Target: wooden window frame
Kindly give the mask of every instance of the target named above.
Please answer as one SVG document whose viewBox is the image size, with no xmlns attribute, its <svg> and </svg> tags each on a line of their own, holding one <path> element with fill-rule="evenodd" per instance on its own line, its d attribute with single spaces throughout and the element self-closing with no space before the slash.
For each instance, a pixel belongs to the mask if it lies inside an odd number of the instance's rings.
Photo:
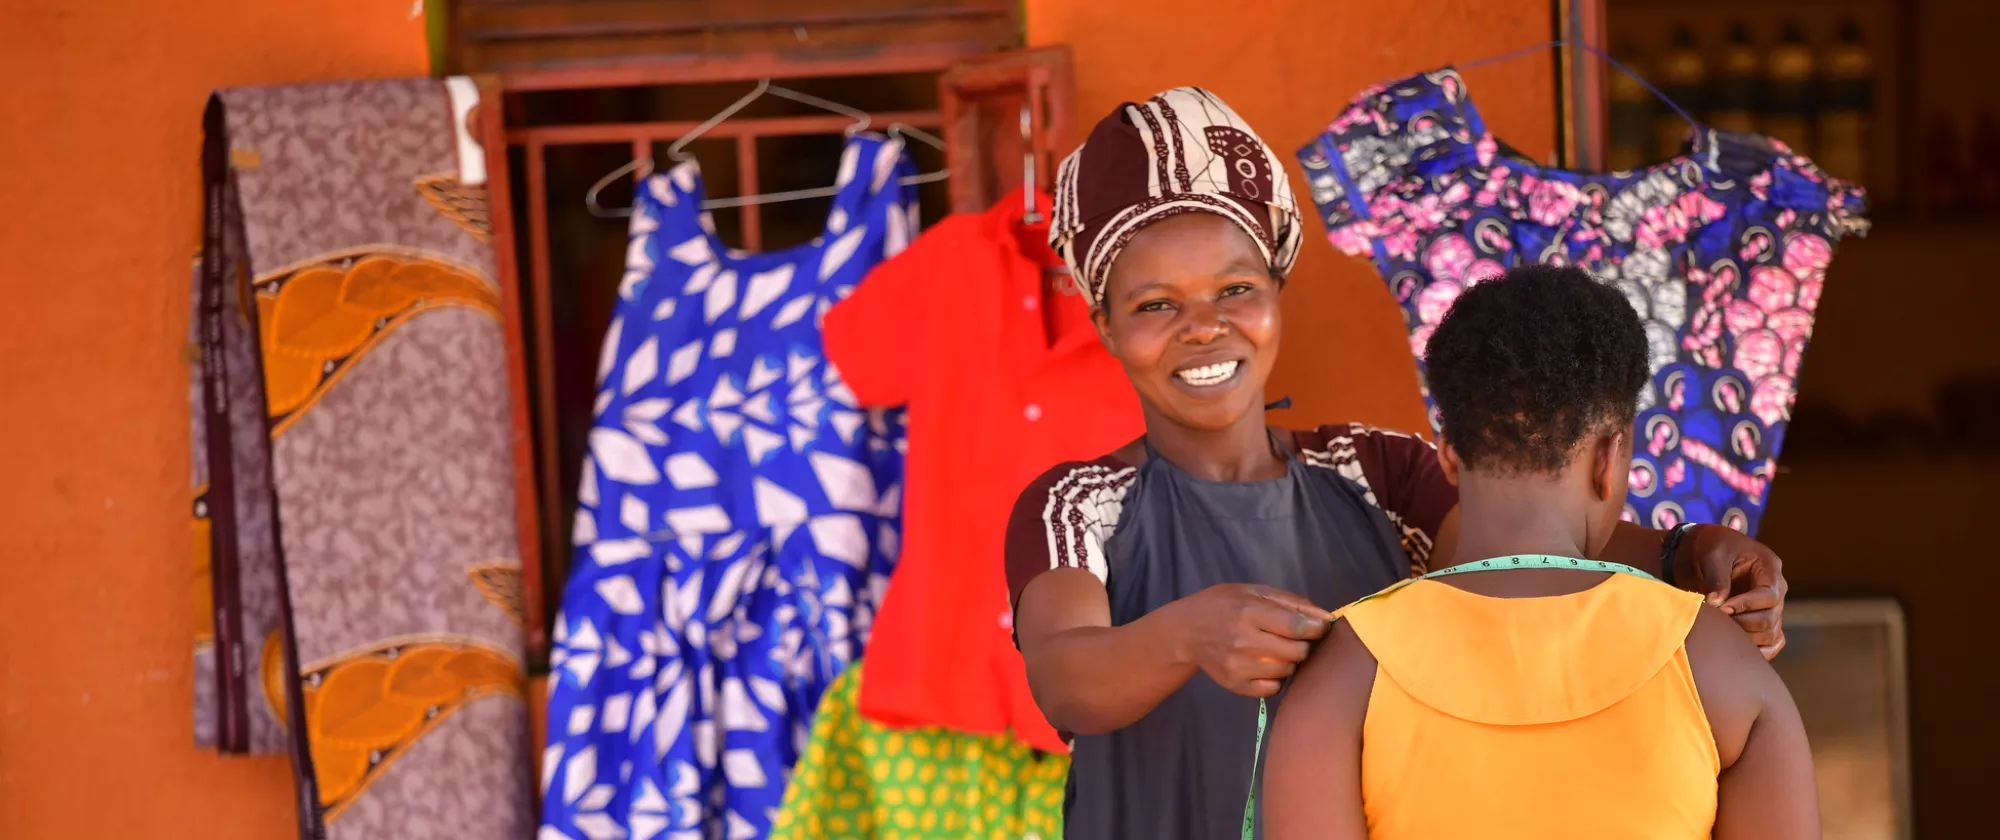
<svg viewBox="0 0 2000 840">
<path fill-rule="evenodd" d="M 1034 128 L 1029 144 L 1038 157 L 1037 182 L 1045 190 L 1053 181 L 1055 156 L 1069 149 L 1073 116 L 1073 90 L 1069 51 L 1062 46 L 1003 53 L 983 49 L 943 50 L 927 47 L 906 52 L 844 60 L 812 60 L 774 56 L 718 58 L 689 63 L 540 68 L 478 75 L 481 102 L 475 118 L 489 162 L 488 201 L 507 338 L 516 480 L 518 538 L 522 569 L 522 616 L 531 668 L 539 671 L 548 660 L 548 601 L 559 597 L 567 566 L 564 511 L 560 486 L 575 477 L 563 475 L 557 436 L 556 369 L 546 167 L 547 150 L 557 146 L 619 144 L 629 147 L 634 160 L 651 157 L 653 144 L 684 136 L 697 122 L 674 121 L 509 127 L 505 118 L 504 97 L 516 93 L 724 82 L 935 73 L 941 82 L 939 109 L 873 114 L 879 124 L 897 122 L 945 134 L 953 211 L 982 210 L 996 198 L 960 185 L 986 183 L 973 175 L 991 150 L 981 147 L 968 101 L 989 97 L 1025 97 L 1032 104 Z M 758 138 L 841 133 L 852 121 L 837 115 L 736 119 L 711 127 L 705 137 L 734 139 L 742 193 L 757 191 Z M 745 249 L 763 247 L 759 207 L 746 206 L 742 217 Z M 515 185 L 510 154 L 517 147 L 524 153 L 523 183 Z M 525 201 L 526 231 L 516 231 L 514 201 Z"/>
</svg>

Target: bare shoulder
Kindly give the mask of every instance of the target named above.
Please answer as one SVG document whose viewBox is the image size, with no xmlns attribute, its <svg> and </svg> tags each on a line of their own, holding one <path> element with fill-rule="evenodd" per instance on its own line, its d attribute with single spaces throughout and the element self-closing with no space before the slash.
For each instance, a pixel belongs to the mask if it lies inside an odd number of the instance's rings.
<svg viewBox="0 0 2000 840">
<path fill-rule="evenodd" d="M 1728 663 L 1733 667 L 1746 668 L 1753 664 L 1766 671 L 1771 670 L 1748 635 L 1727 615 L 1718 608 L 1703 603 L 1686 639 L 1690 655 L 1713 659 L 1719 663 Z"/>
<path fill-rule="evenodd" d="M 1773 690 L 1782 691 L 1782 682 L 1748 636 L 1732 619 L 1715 607 L 1703 603 L 1685 642 L 1693 678 L 1725 769 L 1735 764 Z"/>
<path fill-rule="evenodd" d="M 1286 695 L 1285 710 L 1300 708 L 1302 715 L 1325 716 L 1330 720 L 1351 720 L 1358 723 L 1365 713 L 1377 666 L 1376 660 L 1348 621 L 1336 621 L 1295 673 Z"/>
</svg>

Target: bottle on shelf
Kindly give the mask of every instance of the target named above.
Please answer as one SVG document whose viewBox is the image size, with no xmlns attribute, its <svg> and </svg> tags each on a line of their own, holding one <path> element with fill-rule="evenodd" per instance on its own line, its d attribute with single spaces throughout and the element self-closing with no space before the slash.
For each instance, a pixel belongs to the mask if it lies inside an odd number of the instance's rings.
<svg viewBox="0 0 2000 840">
<path fill-rule="evenodd" d="M 1973 171 L 1968 173 L 1979 184 L 1977 210 L 1987 214 L 2000 212 L 2000 124 L 1996 124 L 1995 115 L 1991 110 L 1983 110 L 1976 118 L 1972 141 L 1972 151 Z"/>
<path fill-rule="evenodd" d="M 1785 143 L 1797 154 L 1810 157 L 1813 151 L 1810 145 L 1813 116 L 1814 55 L 1806 40 L 1803 29 L 1795 22 L 1787 22 L 1782 26 L 1778 42 L 1770 51 L 1766 67 L 1766 80 L 1758 124 L 1763 132 Z"/>
<path fill-rule="evenodd" d="M 1609 98 L 1605 165 L 1610 171 L 1623 171 L 1637 168 L 1649 162 L 1653 150 L 1655 99 L 1634 76 L 1612 70 L 1606 73 L 1606 85 Z M 1613 53 L 1634 74 L 1644 77 L 1646 70 L 1632 45 L 1625 43 L 1614 46 Z"/>
<path fill-rule="evenodd" d="M 1933 114 L 1926 138 L 1924 207 L 1930 213 L 1947 213 L 1960 211 L 1963 207 L 1965 179 L 1968 173 L 1964 167 L 1960 133 L 1949 112 L 1940 111 Z"/>
<path fill-rule="evenodd" d="M 1835 43 L 1823 56 L 1817 99 L 1817 132 L 1815 161 L 1827 172 L 1837 177 L 1865 184 L 1868 178 L 1869 130 L 1874 108 L 1874 64 L 1859 24 L 1851 19 L 1841 21 Z"/>
<path fill-rule="evenodd" d="M 1749 27 L 1740 21 L 1730 24 L 1727 38 L 1711 88 L 1712 94 L 1707 122 L 1715 128 L 1740 132 L 1753 132 L 1757 130 L 1757 115 L 1763 84 L 1763 58 L 1753 41 Z"/>
<path fill-rule="evenodd" d="M 1685 25 L 1676 26 L 1672 34 L 1671 48 L 1662 58 L 1661 87 L 1666 97 L 1689 113 L 1697 114 L 1703 111 L 1707 69 L 1693 30 Z M 1681 155 L 1692 129 L 1687 120 L 1669 108 L 1659 108 L 1654 115 L 1655 157 L 1663 159 Z"/>
</svg>

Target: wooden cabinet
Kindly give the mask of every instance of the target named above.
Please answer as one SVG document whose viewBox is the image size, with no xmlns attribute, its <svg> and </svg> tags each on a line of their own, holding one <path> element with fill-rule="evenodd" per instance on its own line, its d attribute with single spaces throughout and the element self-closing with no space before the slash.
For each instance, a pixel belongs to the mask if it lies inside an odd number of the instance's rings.
<svg viewBox="0 0 2000 840">
<path fill-rule="evenodd" d="M 755 62 L 850 61 L 888 55 L 949 57 L 1009 48 L 1020 44 L 1019 4 L 1010 0 L 647 0 L 456 0 L 452 8 L 448 63 L 454 71 L 467 73 L 616 67 L 627 71 L 666 70 L 678 65 L 700 65 L 721 58 Z"/>
<path fill-rule="evenodd" d="M 941 119 L 949 151 L 951 208 L 956 212 L 975 212 L 987 208 L 1007 192 L 1019 190 L 1030 176 L 1041 190 L 1052 190 L 1056 164 L 1075 147 L 1072 63 L 1068 46 L 1051 46 L 962 61 L 941 75 L 939 83 Z"/>
</svg>

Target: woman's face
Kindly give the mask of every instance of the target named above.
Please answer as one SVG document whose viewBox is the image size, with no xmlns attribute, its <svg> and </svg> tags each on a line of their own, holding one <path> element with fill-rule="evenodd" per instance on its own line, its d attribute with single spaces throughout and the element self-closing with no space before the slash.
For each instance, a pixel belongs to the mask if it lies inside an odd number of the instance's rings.
<svg viewBox="0 0 2000 840">
<path fill-rule="evenodd" d="M 1193 430 L 1218 430 L 1231 426 L 1253 411 L 1262 417 L 1265 384 L 1278 351 L 1281 328 L 1278 288 L 1253 240 L 1237 225 L 1215 214 L 1196 212 L 1173 216 L 1151 224 L 1133 236 L 1113 265 L 1094 321 L 1105 345 L 1120 361 L 1150 413 Z"/>
</svg>

